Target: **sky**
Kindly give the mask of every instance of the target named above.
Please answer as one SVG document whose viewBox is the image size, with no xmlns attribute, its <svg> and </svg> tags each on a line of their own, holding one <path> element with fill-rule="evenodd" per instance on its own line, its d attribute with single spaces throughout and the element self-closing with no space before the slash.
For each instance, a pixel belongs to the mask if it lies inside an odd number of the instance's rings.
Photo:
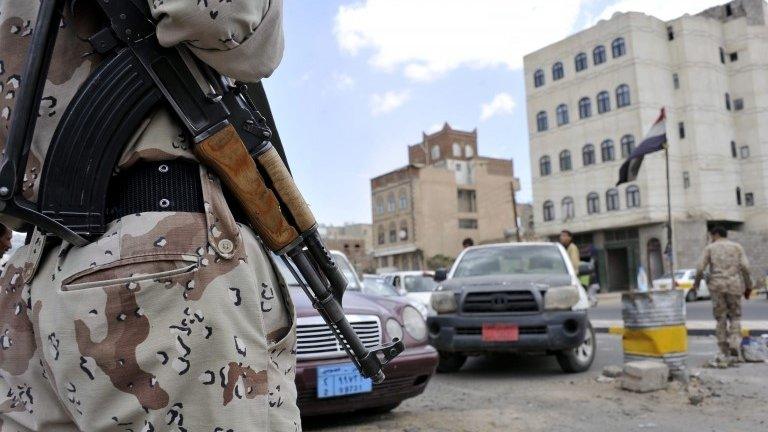
<svg viewBox="0 0 768 432">
<path fill-rule="evenodd" d="M 522 181 L 518 202 L 532 201 L 522 56 L 564 38 L 620 11 L 639 11 L 664 19 L 673 19 L 685 13 L 695 13 L 724 1 L 698 0 L 553 0 L 532 2 L 516 0 L 301 0 L 289 0 L 284 3 L 285 54 L 280 68 L 264 82 L 296 182 L 320 223 L 371 222 L 370 178 L 407 165 L 407 146 L 421 141 L 422 132 L 434 132 L 446 121 L 455 129 L 478 130 L 478 146 L 480 155 L 513 159 L 516 176 Z"/>
</svg>

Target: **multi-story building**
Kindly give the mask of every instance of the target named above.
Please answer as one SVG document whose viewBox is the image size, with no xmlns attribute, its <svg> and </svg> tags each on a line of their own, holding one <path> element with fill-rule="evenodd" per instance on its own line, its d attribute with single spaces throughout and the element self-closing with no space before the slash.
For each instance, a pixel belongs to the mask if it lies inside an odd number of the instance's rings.
<svg viewBox="0 0 768 432">
<path fill-rule="evenodd" d="M 518 187 L 511 160 L 478 156 L 477 130 L 470 132 L 454 130 L 446 123 L 440 131 L 429 135 L 423 134 L 421 142 L 408 147 L 409 165 L 371 179 L 374 244 L 374 253 L 379 268 L 426 269 L 431 258 L 441 255 L 450 259 L 457 256 L 465 239 L 470 239 L 476 244 L 506 240 L 516 227 L 516 218 L 513 202 L 513 193 Z"/>
<path fill-rule="evenodd" d="M 344 253 L 355 268 L 360 273 L 372 272 L 375 268 L 373 265 L 372 230 L 371 224 L 363 223 L 346 223 L 342 225 L 319 224 L 318 231 L 325 241 L 328 248 L 332 250 L 338 250 Z"/>
<path fill-rule="evenodd" d="M 768 67 L 768 34 L 766 4 L 760 0 L 736 0 L 693 15 L 686 15 L 667 22 L 641 13 L 619 13 L 587 29 L 524 57 L 536 232 L 542 236 L 555 236 L 562 228 L 575 232 L 584 255 L 596 255 L 604 288 L 625 289 L 634 284 L 637 267 L 642 264 L 652 278 L 668 269 L 666 230 L 667 209 L 664 152 L 646 156 L 637 181 L 616 187 L 619 166 L 657 117 L 662 107 L 666 107 L 673 224 L 673 255 L 676 268 L 693 267 L 707 239 L 707 226 L 724 223 L 744 244 L 755 265 L 755 273 L 765 273 L 766 257 L 768 186 L 768 85 L 765 78 Z"/>
</svg>

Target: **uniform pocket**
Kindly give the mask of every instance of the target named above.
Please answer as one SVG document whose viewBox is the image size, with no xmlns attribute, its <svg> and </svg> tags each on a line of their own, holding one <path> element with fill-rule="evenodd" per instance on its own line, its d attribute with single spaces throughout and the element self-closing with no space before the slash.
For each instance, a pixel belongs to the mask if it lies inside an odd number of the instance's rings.
<svg viewBox="0 0 768 432">
<path fill-rule="evenodd" d="M 62 283 L 62 291 L 74 291 L 95 288 L 101 288 L 118 285 L 137 286 L 144 282 L 161 283 L 170 282 L 186 275 L 193 273 L 198 270 L 200 263 L 196 257 L 185 255 L 149 255 L 145 256 L 122 259 L 100 266 L 93 267 L 79 272 L 65 279 Z"/>
</svg>

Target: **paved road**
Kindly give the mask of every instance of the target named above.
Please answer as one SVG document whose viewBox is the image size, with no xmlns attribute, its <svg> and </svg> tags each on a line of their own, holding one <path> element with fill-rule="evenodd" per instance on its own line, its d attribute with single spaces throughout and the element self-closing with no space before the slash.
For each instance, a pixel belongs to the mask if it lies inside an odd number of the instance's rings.
<svg viewBox="0 0 768 432">
<path fill-rule="evenodd" d="M 590 310 L 590 318 L 604 320 L 621 320 L 621 304 L 618 298 L 614 298 L 601 299 L 597 307 Z M 759 298 L 755 298 L 743 303 L 743 320 L 747 320 L 764 321 L 768 320 L 768 302 L 763 294 Z M 696 302 L 687 303 L 687 320 L 713 320 L 711 300 L 700 300 Z"/>
<path fill-rule="evenodd" d="M 694 379 L 693 384 L 706 388 L 709 396 L 698 406 L 691 405 L 686 391 L 678 385 L 667 390 L 648 394 L 629 393 L 618 388 L 617 383 L 599 383 L 595 380 L 604 365 L 622 363 L 621 338 L 611 335 L 598 335 L 598 356 L 592 370 L 584 374 L 568 375 L 561 373 L 553 358 L 504 356 L 471 359 L 459 373 L 435 375 L 423 395 L 405 402 L 391 413 L 382 415 L 348 414 L 304 420 L 305 430 L 331 432 L 369 432 L 560 431 L 576 432 L 600 430 L 650 432 L 752 431 L 766 430 L 768 422 L 764 407 L 768 406 L 768 364 L 745 365 L 729 370 L 692 369 L 701 379 Z M 715 354 L 715 343 L 712 337 L 692 337 L 690 341 L 691 357 L 688 366 L 698 366 Z"/>
</svg>

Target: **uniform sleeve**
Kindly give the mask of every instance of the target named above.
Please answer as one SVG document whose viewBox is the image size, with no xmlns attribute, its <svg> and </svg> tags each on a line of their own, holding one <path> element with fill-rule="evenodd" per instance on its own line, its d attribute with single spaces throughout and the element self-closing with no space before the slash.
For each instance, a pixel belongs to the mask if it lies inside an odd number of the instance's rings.
<svg viewBox="0 0 768 432">
<path fill-rule="evenodd" d="M 271 75 L 281 61 L 284 47 L 282 23 L 283 0 L 233 0 L 229 1 L 211 0 L 148 0 L 154 17 L 157 21 L 157 35 L 161 45 L 168 47 L 183 43 L 187 45 L 194 54 L 221 73 L 235 79 L 250 82 L 254 82 Z"/>
<path fill-rule="evenodd" d="M 706 246 L 698 263 L 696 271 L 696 279 L 699 280 L 703 277 L 704 272 L 710 263 L 710 248 Z"/>
<path fill-rule="evenodd" d="M 745 287 L 750 288 L 752 284 L 751 280 L 751 276 L 749 270 L 749 261 L 744 250 L 742 246 L 737 244 L 740 257 L 739 258 L 739 269 L 745 283 Z"/>
</svg>

